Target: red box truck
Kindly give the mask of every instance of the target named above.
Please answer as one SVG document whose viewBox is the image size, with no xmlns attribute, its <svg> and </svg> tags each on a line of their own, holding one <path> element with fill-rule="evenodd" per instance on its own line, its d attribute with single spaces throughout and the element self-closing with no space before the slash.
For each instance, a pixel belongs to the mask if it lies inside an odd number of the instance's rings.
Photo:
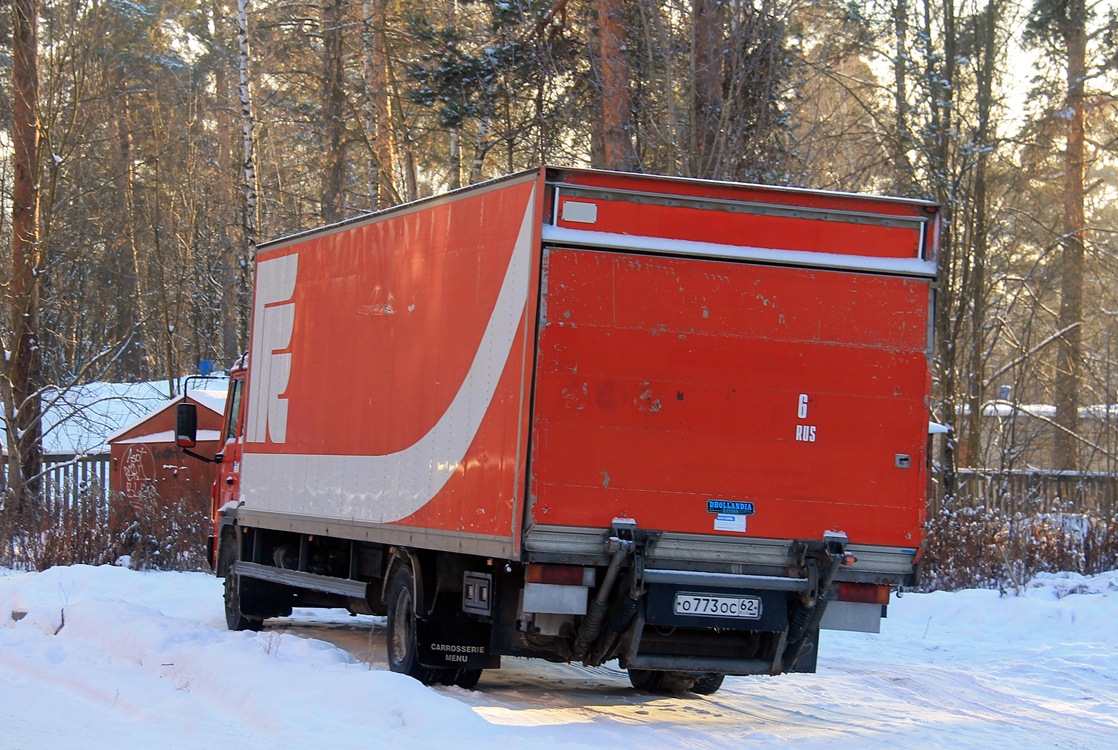
<svg viewBox="0 0 1118 750">
<path fill-rule="evenodd" d="M 540 168 L 261 245 L 257 258 L 250 351 L 234 369 L 215 505 L 216 572 L 225 579 L 227 624 L 245 630 L 299 606 L 344 606 L 355 612 L 386 614 L 390 666 L 424 681 L 471 686 L 506 654 L 597 665 L 616 658 L 637 687 L 714 691 L 724 676 L 814 670 L 820 626 L 876 632 L 892 589 L 914 583 L 924 522 L 931 343 L 939 211 L 929 202 L 576 169 Z M 190 413 L 182 414 L 179 444 L 191 444 Z"/>
</svg>

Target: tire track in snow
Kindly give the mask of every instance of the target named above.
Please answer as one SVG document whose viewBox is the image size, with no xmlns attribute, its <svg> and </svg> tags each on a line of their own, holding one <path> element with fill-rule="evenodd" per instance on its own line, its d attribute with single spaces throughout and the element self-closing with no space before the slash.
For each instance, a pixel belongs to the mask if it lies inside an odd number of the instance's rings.
<svg viewBox="0 0 1118 750">
<path fill-rule="evenodd" d="M 652 731 L 640 740 L 645 747 L 735 747 L 750 743 L 819 747 L 837 742 L 920 750 L 929 747 L 929 734 L 941 739 L 943 747 L 988 746 L 1093 748 L 1111 750 L 1118 742 L 1118 718 L 1105 701 L 1091 701 L 1088 688 L 1093 680 L 1075 677 L 1082 664 L 1062 677 L 1067 687 L 1054 696 L 1031 688 L 1060 682 L 1059 675 L 1047 667 L 1031 667 L 1022 673 L 1021 660 L 951 667 L 943 663 L 948 654 L 936 649 L 914 649 L 905 655 L 911 662 L 890 661 L 888 653 L 871 666 L 843 657 L 822 660 L 819 674 L 727 678 L 724 688 L 712 696 L 650 694 L 631 689 L 627 674 L 613 663 L 596 668 L 504 657 L 502 670 L 486 671 L 476 692 L 440 687 L 431 688 L 462 702 L 493 724 L 527 727 L 593 723 L 597 729 L 625 740 L 624 731 L 638 727 Z M 383 618 L 362 622 L 269 622 L 269 628 L 333 643 L 375 669 L 387 669 Z"/>
</svg>

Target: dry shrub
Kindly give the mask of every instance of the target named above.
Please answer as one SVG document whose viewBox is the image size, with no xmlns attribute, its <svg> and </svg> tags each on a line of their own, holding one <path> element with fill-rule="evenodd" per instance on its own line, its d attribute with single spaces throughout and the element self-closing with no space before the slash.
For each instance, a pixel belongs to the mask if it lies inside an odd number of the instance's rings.
<svg viewBox="0 0 1118 750">
<path fill-rule="evenodd" d="M 80 491 L 73 500 L 44 500 L 17 519 L 7 515 L 0 530 L 0 563 L 18 569 L 42 570 L 57 565 L 90 564 L 125 564 L 136 569 L 200 570 L 208 567 L 206 544 L 210 527 L 209 515 L 184 501 L 167 503 L 151 494 L 133 502 L 116 493 L 106 503 L 102 488 L 95 482 Z M 59 497 L 72 497 L 70 493 L 60 492 Z"/>
<path fill-rule="evenodd" d="M 41 570 L 56 565 L 125 563 L 137 569 L 207 570 L 206 543 L 211 527 L 207 512 L 183 502 L 168 504 L 151 494 L 133 502 L 115 494 L 106 504 L 102 489 L 95 483 L 83 489 L 75 502 L 42 502 L 22 519 L 0 514 L 0 565 L 23 569 Z M 1018 589 L 1038 572 L 1068 571 L 1091 574 L 1118 568 L 1118 518 L 1095 511 L 1084 512 L 1017 513 L 946 503 L 944 511 L 929 519 L 921 585 L 924 590 L 974 588 Z"/>
<path fill-rule="evenodd" d="M 184 500 L 166 503 L 153 496 L 134 503 L 117 497 L 110 506 L 109 519 L 109 536 L 118 558 L 125 556 L 130 558 L 132 567 L 139 569 L 187 570 L 208 569 L 207 541 L 212 528 L 208 510 L 203 511 Z"/>
<path fill-rule="evenodd" d="M 948 508 L 928 522 L 925 559 L 922 580 L 922 588 L 953 590 L 970 587 L 1006 589 L 1019 589 L 1038 572 L 1070 571 L 1090 575 L 1118 567 L 1118 519 L 1095 512 L 1010 513 L 978 507 Z"/>
</svg>

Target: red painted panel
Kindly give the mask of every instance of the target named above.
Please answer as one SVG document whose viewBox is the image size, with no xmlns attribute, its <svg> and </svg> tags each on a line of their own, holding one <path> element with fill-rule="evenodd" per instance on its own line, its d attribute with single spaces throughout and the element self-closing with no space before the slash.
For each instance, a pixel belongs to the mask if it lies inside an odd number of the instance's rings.
<svg viewBox="0 0 1118 750">
<path fill-rule="evenodd" d="M 568 228 L 773 249 L 808 251 L 886 258 L 917 258 L 922 248 L 933 260 L 938 230 L 936 205 L 925 202 L 874 196 L 729 183 L 571 169 L 552 170 L 554 179 L 575 189 L 562 192 L 555 224 Z M 593 223 L 564 222 L 562 205 L 567 199 L 597 203 L 597 218 Z M 779 216 L 763 216 L 769 206 L 778 209 Z M 576 192 L 580 188 L 611 193 L 607 195 Z M 803 208 L 796 216 L 787 212 Z M 647 201 L 658 204 L 651 211 Z"/>
<path fill-rule="evenodd" d="M 525 181 L 496 191 L 483 192 L 314 238 L 261 255 L 261 260 L 299 253 L 292 350 L 297 347 L 286 392 L 290 404 L 286 446 L 254 442 L 252 451 L 330 455 L 385 455 L 409 447 L 427 433 L 449 406 L 472 362 L 493 309 L 534 183 Z"/>
<path fill-rule="evenodd" d="M 926 202 L 875 196 L 746 184 L 684 179 L 658 176 L 575 169 L 555 169 L 555 176 L 563 183 L 591 188 L 683 196 L 695 198 L 767 204 L 783 207 L 799 207 L 901 217 L 931 217 L 936 207 Z"/>
<path fill-rule="evenodd" d="M 598 220 L 592 224 L 558 220 L 557 225 L 567 228 L 641 236 L 723 244 L 754 248 L 819 252 L 843 255 L 891 258 L 920 258 L 922 225 L 900 226 L 822 220 L 818 218 L 795 218 L 787 216 L 771 216 L 706 209 L 687 205 L 657 207 L 654 212 L 639 203 L 622 200 L 588 199 L 561 197 L 559 217 L 563 216 L 562 206 L 570 200 L 596 203 Z"/>
<path fill-rule="evenodd" d="M 414 514 L 396 523 L 401 526 L 443 530 L 493 536 L 506 536 L 520 530 L 512 526 L 518 519 L 516 512 L 521 508 L 520 496 L 523 492 L 523 478 L 518 461 L 522 435 L 520 416 L 524 412 L 520 394 L 528 392 L 525 346 L 518 346 L 506 362 L 497 391 L 465 459 L 443 489 L 426 505 Z M 525 325 L 523 321 L 516 339 L 523 343 Z"/>
<path fill-rule="evenodd" d="M 282 349 L 268 342 L 269 329 L 254 319 L 254 344 L 263 354 L 249 365 L 242 498 L 249 509 L 494 537 L 518 552 L 526 472 L 528 413 L 539 268 L 540 184 L 538 175 L 434 201 L 325 234 L 273 246 L 260 254 L 257 299 L 275 299 L 292 316 L 289 335 L 280 324 L 273 329 Z M 272 292 L 265 263 L 298 256 Z M 267 431 L 252 432 L 253 423 L 267 413 Z M 267 366 L 280 373 L 277 381 L 266 381 Z M 268 397 L 253 401 L 253 387 Z M 255 314 L 268 319 L 263 302 Z"/>
<path fill-rule="evenodd" d="M 174 443 L 118 443 L 111 446 L 112 469 L 110 475 L 110 488 L 137 506 L 152 503 L 173 508 L 181 503 L 191 512 L 209 515 L 211 494 L 215 475 L 214 466 L 184 455 Z M 218 441 L 206 441 L 195 446 L 198 453 L 212 457 L 220 447 Z"/>
<path fill-rule="evenodd" d="M 538 358 L 533 445 L 533 522 L 603 527 L 619 516 L 635 518 L 643 528 L 719 534 L 706 502 L 712 499 L 753 502 L 756 513 L 747 519 L 747 537 L 818 539 L 827 530 L 845 531 L 854 543 L 914 546 L 919 542 L 925 484 L 928 283 L 922 281 L 711 261 L 641 257 L 602 252 L 550 250 L 546 266 L 546 295 Z M 895 467 L 897 454 L 909 455 L 909 469 Z"/>
</svg>

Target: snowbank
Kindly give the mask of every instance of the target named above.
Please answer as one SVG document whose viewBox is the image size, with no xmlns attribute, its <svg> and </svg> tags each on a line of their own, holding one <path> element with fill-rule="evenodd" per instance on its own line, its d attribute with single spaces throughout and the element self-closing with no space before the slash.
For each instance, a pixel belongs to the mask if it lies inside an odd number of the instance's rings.
<svg viewBox="0 0 1118 750">
<path fill-rule="evenodd" d="M 629 690 L 623 672 L 506 659 L 507 670 L 484 676 L 479 692 L 425 687 L 320 640 L 286 633 L 275 623 L 262 633 L 230 633 L 224 628 L 220 580 L 201 574 L 131 571 L 123 568 L 74 566 L 37 573 L 0 572 L 0 748 L 187 748 L 231 744 L 286 748 L 418 748 L 503 746 L 576 747 L 622 743 L 635 747 L 986 747 L 990 746 L 1112 748 L 1118 738 L 1118 572 L 1090 578 L 1068 574 L 1039 576 L 1017 597 L 982 590 L 907 596 L 893 602 L 881 635 L 824 633 L 819 674 L 730 679 L 714 697 L 650 695 Z M 343 626 L 371 638 L 382 621 L 366 618 Z"/>
</svg>

